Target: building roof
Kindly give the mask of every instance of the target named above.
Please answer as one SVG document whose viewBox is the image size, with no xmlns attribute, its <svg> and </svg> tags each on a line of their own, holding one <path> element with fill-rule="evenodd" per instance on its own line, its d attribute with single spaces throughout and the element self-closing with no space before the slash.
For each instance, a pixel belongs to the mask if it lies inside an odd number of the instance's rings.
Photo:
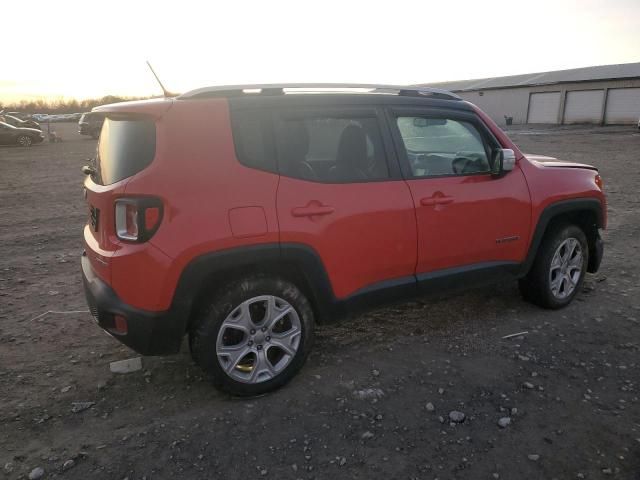
<svg viewBox="0 0 640 480">
<path fill-rule="evenodd" d="M 598 66 L 546 72 L 477 79 L 430 83 L 421 85 L 453 91 L 461 91 L 530 86 L 572 82 L 619 79 L 640 78 L 640 62 L 634 63 Z"/>
</svg>

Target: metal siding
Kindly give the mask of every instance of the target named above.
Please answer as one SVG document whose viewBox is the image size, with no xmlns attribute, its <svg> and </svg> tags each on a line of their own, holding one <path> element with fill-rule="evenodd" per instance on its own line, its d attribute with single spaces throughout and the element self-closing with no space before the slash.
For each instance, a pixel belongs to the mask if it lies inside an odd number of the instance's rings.
<svg viewBox="0 0 640 480">
<path fill-rule="evenodd" d="M 640 88 L 621 88 L 617 89 L 609 89 L 608 93 L 605 117 L 605 123 L 610 124 L 633 124 L 637 123 L 640 117 Z"/>
<path fill-rule="evenodd" d="M 560 104 L 560 92 L 546 92 L 544 93 L 533 93 L 530 95 L 528 119 L 527 123 L 550 124 L 558 124 L 558 115 Z"/>
<path fill-rule="evenodd" d="M 476 105 L 500 125 L 506 125 L 505 116 L 509 116 L 513 118 L 513 124 L 522 124 L 526 123 L 527 108 L 529 96 L 529 88 L 520 88 L 518 89 L 506 89 L 494 91 L 484 91 L 481 96 L 479 92 L 462 92 L 460 96 L 464 99 Z"/>
<path fill-rule="evenodd" d="M 604 90 L 584 90 L 580 91 L 567 91 L 564 119 L 564 123 L 568 124 L 573 123 L 600 123 L 601 119 L 604 97 Z"/>
</svg>

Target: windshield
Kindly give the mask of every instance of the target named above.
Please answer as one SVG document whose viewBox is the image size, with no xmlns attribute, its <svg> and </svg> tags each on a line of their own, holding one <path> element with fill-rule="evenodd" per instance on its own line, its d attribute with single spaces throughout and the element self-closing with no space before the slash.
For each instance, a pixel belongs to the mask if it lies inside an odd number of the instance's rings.
<svg viewBox="0 0 640 480">
<path fill-rule="evenodd" d="M 156 134 L 155 123 L 150 120 L 117 120 L 107 118 L 104 123 L 101 131 L 96 160 L 99 177 L 96 181 L 103 185 L 108 185 L 132 176 L 145 168 L 150 164 L 155 155 Z"/>
</svg>

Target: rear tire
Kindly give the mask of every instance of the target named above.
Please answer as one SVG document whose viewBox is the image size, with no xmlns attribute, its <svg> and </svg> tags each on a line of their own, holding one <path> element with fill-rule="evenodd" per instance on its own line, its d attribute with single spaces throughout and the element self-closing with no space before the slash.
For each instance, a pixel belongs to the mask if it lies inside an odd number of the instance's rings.
<svg viewBox="0 0 640 480">
<path fill-rule="evenodd" d="M 525 300 L 548 309 L 558 309 L 567 306 L 573 299 L 581 288 L 587 270 L 589 249 L 587 239 L 582 229 L 572 224 L 559 224 L 551 227 L 545 235 L 537 253 L 533 266 L 527 276 L 519 281 L 520 290 Z"/>
<path fill-rule="evenodd" d="M 22 135 L 17 138 L 17 143 L 22 146 L 24 147 L 28 147 L 32 145 L 32 139 L 30 136 L 26 135 Z"/>
<path fill-rule="evenodd" d="M 193 358 L 204 370 L 215 387 L 237 396 L 250 396 L 263 394 L 281 387 L 294 377 L 303 365 L 312 346 L 314 334 L 314 316 L 309 301 L 295 285 L 282 278 L 263 276 L 251 276 L 233 282 L 213 295 L 211 299 L 197 319 L 195 326 L 190 333 L 189 344 Z"/>
</svg>

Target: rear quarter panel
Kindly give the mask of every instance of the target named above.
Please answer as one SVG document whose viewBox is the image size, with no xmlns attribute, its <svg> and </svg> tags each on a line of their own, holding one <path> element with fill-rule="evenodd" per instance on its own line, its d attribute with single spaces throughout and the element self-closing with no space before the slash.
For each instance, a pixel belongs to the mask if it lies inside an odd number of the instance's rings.
<svg viewBox="0 0 640 480">
<path fill-rule="evenodd" d="M 245 167 L 236 158 L 227 99 L 209 99 L 205 100 L 176 100 L 171 108 L 157 123 L 157 149 L 155 161 L 146 169 L 133 177 L 126 186 L 126 195 L 152 195 L 160 197 L 164 204 L 164 217 L 160 228 L 149 242 L 171 260 L 157 280 L 159 293 L 152 310 L 163 310 L 170 306 L 177 283 L 184 268 L 193 259 L 208 252 L 264 243 L 277 243 L 279 239 L 277 218 L 275 209 L 278 175 Z M 247 223 L 253 218 L 261 218 L 254 231 Z M 229 219 L 237 219 L 235 237 Z M 143 281 L 144 276 L 141 272 L 133 281 Z M 144 307 L 136 301 L 135 306 Z"/>
</svg>

